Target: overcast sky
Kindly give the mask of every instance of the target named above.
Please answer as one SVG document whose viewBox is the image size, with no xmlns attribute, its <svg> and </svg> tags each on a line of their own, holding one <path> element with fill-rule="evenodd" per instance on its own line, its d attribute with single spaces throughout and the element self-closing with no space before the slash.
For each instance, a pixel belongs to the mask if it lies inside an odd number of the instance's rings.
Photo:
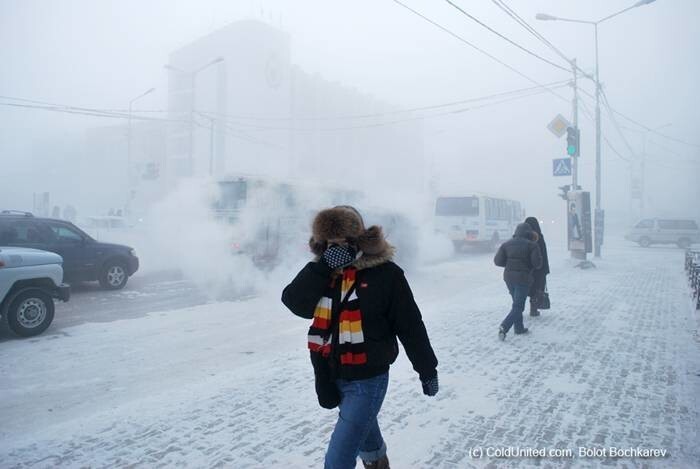
<svg viewBox="0 0 700 469">
<path fill-rule="evenodd" d="M 142 109 L 166 107 L 167 76 L 163 67 L 172 51 L 231 22 L 256 17 L 291 34 L 292 60 L 304 69 L 357 88 L 402 107 L 429 105 L 533 86 L 532 82 L 485 56 L 389 0 L 324 1 L 126 0 L 0 0 L 0 95 L 98 108 L 125 108 L 133 97 L 154 86 L 158 91 L 137 103 Z M 552 159 L 564 156 L 565 142 L 550 134 L 545 125 L 558 113 L 571 117 L 571 89 L 557 90 L 566 101 L 547 93 L 479 110 L 425 121 L 425 146 L 442 186 L 447 188 L 463 182 L 476 190 L 497 192 L 523 200 L 531 213 L 552 216 L 563 211 L 556 187 L 570 180 L 551 176 Z M 700 80 L 700 2 L 693 0 L 658 0 L 652 4 L 631 10 L 599 26 L 601 80 L 613 108 L 650 127 L 664 126 L 663 133 L 694 143 L 699 143 L 700 101 L 696 88 Z M 0 187 L 0 205 L 25 203 L 34 189 L 27 185 L 37 168 L 60 164 L 62 160 L 37 150 L 37 142 L 55 142 L 70 147 L 87 127 L 114 124 L 108 120 L 0 106 L 0 164 L 13 181 Z M 634 4 L 633 0 L 556 1 L 552 0 L 506 0 L 507 4 L 566 54 L 576 57 L 583 70 L 595 71 L 593 26 L 533 19 L 538 11 L 569 18 L 596 20 Z M 648 143 L 647 182 L 657 212 L 684 212 L 700 218 L 697 207 L 698 189 L 689 187 L 700 174 L 700 149 L 651 135 Z M 534 58 L 481 27 L 443 1 L 405 0 L 406 4 L 542 84 L 567 79 L 572 75 Z M 454 1 L 465 10 L 523 46 L 562 66 L 566 64 L 489 0 Z M 629 210 L 629 165 L 603 144 L 604 207 L 622 212 Z M 583 137 L 581 184 L 594 191 L 594 124 L 581 112 L 580 121 Z M 634 159 L 603 110 L 603 132 L 623 158 Z M 627 130 L 627 138 L 636 154 L 642 153 L 642 133 Z M 592 114 L 593 101 L 584 95 L 585 108 Z M 590 82 L 582 80 L 582 87 L 593 93 Z M 617 118 L 627 128 L 635 125 Z"/>
</svg>

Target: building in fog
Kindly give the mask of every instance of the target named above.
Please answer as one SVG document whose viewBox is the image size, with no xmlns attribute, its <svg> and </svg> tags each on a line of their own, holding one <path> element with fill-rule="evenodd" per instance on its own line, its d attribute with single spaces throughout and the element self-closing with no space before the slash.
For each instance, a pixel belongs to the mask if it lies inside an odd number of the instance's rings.
<svg viewBox="0 0 700 469">
<path fill-rule="evenodd" d="M 81 174 L 90 174 L 94 176 L 80 181 L 86 193 L 100 194 L 100 200 L 106 205 L 97 210 L 104 212 L 109 209 L 120 210 L 128 215 L 131 210 L 134 198 L 160 190 L 160 170 L 165 166 L 166 152 L 166 122 L 158 120 L 140 120 L 136 116 L 132 123 L 130 137 L 128 123 L 90 128 L 86 132 L 80 168 Z M 107 214 L 99 212 L 91 214 Z"/>
<path fill-rule="evenodd" d="M 166 173 L 168 179 L 192 175 L 222 177 L 238 173 L 256 174 L 295 179 L 300 178 L 361 185 L 381 184 L 413 190 L 425 186 L 421 121 L 407 121 L 391 124 L 386 122 L 405 119 L 405 115 L 393 115 L 394 108 L 356 89 L 305 71 L 290 62 L 290 35 L 258 21 L 248 20 L 233 23 L 175 51 L 169 56 L 168 118 Z"/>
</svg>

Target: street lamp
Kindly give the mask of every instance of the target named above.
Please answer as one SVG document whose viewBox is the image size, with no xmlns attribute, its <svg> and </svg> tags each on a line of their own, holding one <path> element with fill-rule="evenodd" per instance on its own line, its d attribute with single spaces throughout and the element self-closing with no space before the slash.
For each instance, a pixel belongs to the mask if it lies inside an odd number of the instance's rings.
<svg viewBox="0 0 700 469">
<path fill-rule="evenodd" d="M 193 167 L 194 129 L 194 110 L 196 102 L 195 98 L 196 86 L 196 75 L 200 72 L 213 65 L 224 61 L 224 58 L 219 56 L 192 71 L 187 71 L 166 63 L 164 66 L 167 70 L 190 76 L 190 112 L 189 135 L 188 164 L 190 177 L 193 173 Z"/>
<path fill-rule="evenodd" d="M 647 155 L 647 144 L 649 133 L 654 132 L 672 125 L 672 123 L 668 123 L 652 128 L 648 128 L 644 130 L 630 129 L 626 129 L 628 130 L 640 133 L 642 136 L 642 153 L 639 159 L 639 190 L 639 210 L 640 218 L 644 217 L 645 204 L 644 200 L 645 188 L 645 166 Z M 634 170 L 632 170 L 632 175 L 634 175 Z"/>
<path fill-rule="evenodd" d="M 546 21 L 560 21 L 589 24 L 594 26 L 595 40 L 595 85 L 596 91 L 595 95 L 596 99 L 596 151 L 595 174 L 596 183 L 595 202 L 595 213 L 594 220 L 596 237 L 595 235 L 594 256 L 599 258 L 603 239 L 603 213 L 601 207 L 601 134 L 600 101 L 599 58 L 598 33 L 598 25 L 603 22 L 634 8 L 650 4 L 656 0 L 641 0 L 633 5 L 615 13 L 596 21 L 591 21 L 566 18 L 562 18 L 543 13 L 536 14 L 536 19 Z"/>
<path fill-rule="evenodd" d="M 139 99 L 154 92 L 156 88 L 151 88 L 143 93 L 135 97 L 129 101 L 128 114 L 128 124 L 127 147 L 127 184 L 129 188 L 131 188 L 132 180 L 132 172 L 131 170 L 132 164 L 132 113 L 133 103 Z"/>
</svg>

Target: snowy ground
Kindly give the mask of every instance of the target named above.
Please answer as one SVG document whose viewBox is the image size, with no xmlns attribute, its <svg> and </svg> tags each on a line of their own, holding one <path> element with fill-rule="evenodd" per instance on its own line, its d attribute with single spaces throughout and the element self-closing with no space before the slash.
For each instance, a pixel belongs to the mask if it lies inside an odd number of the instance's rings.
<svg viewBox="0 0 700 469">
<path fill-rule="evenodd" d="M 440 362 L 440 392 L 436 398 L 427 398 L 403 353 L 392 369 L 390 386 L 380 420 L 393 468 L 539 467 L 698 467 L 700 459 L 700 344 L 697 315 L 691 308 L 683 272 L 683 252 L 672 247 L 644 249 L 622 243 L 604 246 L 604 257 L 593 270 L 575 270 L 564 252 L 551 247 L 550 292 L 553 308 L 538 318 L 525 319 L 533 334 L 497 340 L 497 326 L 509 307 L 506 290 L 489 254 L 472 255 L 426 267 L 408 275 Z M 307 322 L 291 315 L 278 300 L 283 283 L 271 281 L 269 293 L 243 301 L 221 302 L 134 316 L 114 322 L 87 322 L 50 331 L 38 338 L 0 342 L 0 467 L 205 467 L 288 468 L 321 467 L 324 450 L 337 414 L 317 407 L 306 347 Z M 667 450 L 665 459 L 579 457 L 579 448 L 639 448 Z M 510 458 L 477 457 L 480 450 L 505 447 L 572 450 L 572 457 Z"/>
</svg>

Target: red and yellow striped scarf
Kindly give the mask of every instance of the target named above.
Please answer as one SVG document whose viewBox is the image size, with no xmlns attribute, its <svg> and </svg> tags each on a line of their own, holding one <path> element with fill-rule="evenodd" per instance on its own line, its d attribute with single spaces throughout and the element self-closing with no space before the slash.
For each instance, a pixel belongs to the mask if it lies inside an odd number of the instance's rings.
<svg viewBox="0 0 700 469">
<path fill-rule="evenodd" d="M 308 333 L 308 347 L 313 352 L 319 353 L 324 357 L 330 357 L 333 345 L 333 335 L 337 330 L 338 338 L 338 354 L 341 365 L 362 365 L 367 363 L 362 326 L 362 316 L 355 288 L 357 268 L 351 267 L 343 270 L 340 292 L 340 303 L 337 329 L 331 331 L 333 320 L 333 299 L 336 292 L 336 278 L 332 280 L 325 294 L 319 301 L 315 309 L 313 321 Z"/>
</svg>

